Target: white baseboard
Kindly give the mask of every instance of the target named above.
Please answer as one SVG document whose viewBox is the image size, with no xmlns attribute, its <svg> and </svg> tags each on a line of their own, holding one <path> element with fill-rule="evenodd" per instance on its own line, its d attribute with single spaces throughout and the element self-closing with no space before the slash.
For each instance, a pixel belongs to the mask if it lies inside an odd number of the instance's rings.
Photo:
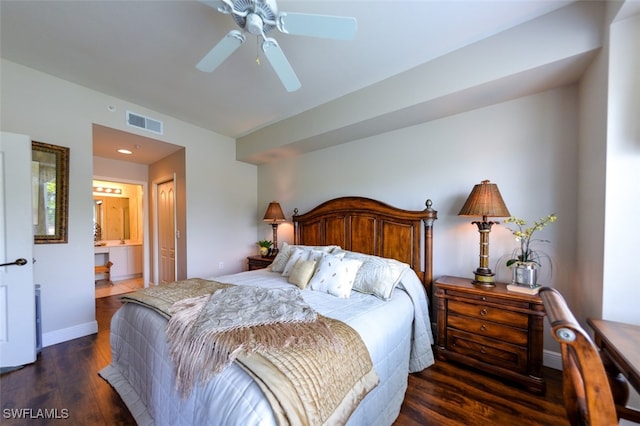
<svg viewBox="0 0 640 426">
<path fill-rule="evenodd" d="M 543 350 L 543 364 L 544 366 L 558 370 L 562 370 L 562 359 L 560 353 L 554 352 L 547 350 Z"/>
<path fill-rule="evenodd" d="M 90 322 L 63 329 L 57 330 L 51 332 L 43 333 L 42 342 L 43 347 L 49 346 L 64 342 L 89 335 L 94 334 L 98 332 L 98 326 L 97 321 Z"/>
</svg>

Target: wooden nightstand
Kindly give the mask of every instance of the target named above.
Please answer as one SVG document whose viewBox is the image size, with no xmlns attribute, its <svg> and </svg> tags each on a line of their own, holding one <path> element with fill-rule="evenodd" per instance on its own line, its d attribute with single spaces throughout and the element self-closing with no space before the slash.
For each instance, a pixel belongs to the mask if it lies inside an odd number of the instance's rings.
<svg viewBox="0 0 640 426">
<path fill-rule="evenodd" d="M 471 279 L 444 276 L 434 282 L 434 291 L 437 314 L 437 339 L 436 352 L 438 359 L 454 361 L 467 365 L 523 385 L 532 392 L 545 393 L 545 385 L 542 375 L 542 368 L 544 307 L 541 298 L 535 296 L 508 291 L 505 283 L 496 283 L 496 287 L 482 287 L 471 285 Z"/>
<path fill-rule="evenodd" d="M 248 265 L 248 271 L 266 268 L 268 266 L 274 261 L 274 257 L 263 257 L 259 255 L 251 256 L 247 257 Z"/>
</svg>

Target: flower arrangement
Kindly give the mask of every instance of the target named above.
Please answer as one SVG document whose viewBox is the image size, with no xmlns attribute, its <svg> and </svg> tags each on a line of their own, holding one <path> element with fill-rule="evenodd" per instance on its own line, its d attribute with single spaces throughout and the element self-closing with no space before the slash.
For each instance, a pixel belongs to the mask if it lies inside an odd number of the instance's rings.
<svg viewBox="0 0 640 426">
<path fill-rule="evenodd" d="M 270 248 L 272 245 L 273 244 L 272 241 L 266 240 L 261 240 L 257 242 L 257 245 L 260 247 Z"/>
<path fill-rule="evenodd" d="M 556 214 L 554 213 L 535 221 L 532 226 L 525 228 L 527 224 L 524 220 L 516 217 L 508 217 L 503 223 L 512 223 L 517 226 L 516 230 L 509 228 L 517 241 L 520 243 L 520 248 L 514 250 L 513 257 L 506 262 L 506 267 L 519 263 L 531 262 L 540 265 L 541 253 L 532 249 L 531 242 L 549 242 L 551 241 L 532 238 L 535 232 L 541 230 L 549 224 L 555 222 L 557 218 Z"/>
<path fill-rule="evenodd" d="M 261 256 L 265 257 L 269 255 L 271 248 L 273 244 L 272 241 L 266 240 L 261 240 L 257 242 L 257 244 L 260 248 L 259 247 L 259 252 Z"/>
</svg>

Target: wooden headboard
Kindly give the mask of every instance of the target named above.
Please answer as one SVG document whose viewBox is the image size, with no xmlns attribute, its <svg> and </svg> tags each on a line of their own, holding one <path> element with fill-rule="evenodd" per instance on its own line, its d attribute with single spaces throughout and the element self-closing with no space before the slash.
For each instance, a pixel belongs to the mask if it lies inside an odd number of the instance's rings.
<svg viewBox="0 0 640 426">
<path fill-rule="evenodd" d="M 431 208 L 432 200 L 426 200 L 426 209 L 419 211 L 412 211 L 397 208 L 373 199 L 352 196 L 338 198 L 324 202 L 306 213 L 300 214 L 295 208 L 293 219 L 295 244 L 312 245 L 338 245 L 344 249 L 394 259 L 409 264 L 424 284 L 427 291 L 427 295 L 431 296 L 431 285 L 433 278 L 433 224 L 437 217 L 437 211 Z M 424 259 L 424 269 L 422 269 L 422 259 Z"/>
</svg>

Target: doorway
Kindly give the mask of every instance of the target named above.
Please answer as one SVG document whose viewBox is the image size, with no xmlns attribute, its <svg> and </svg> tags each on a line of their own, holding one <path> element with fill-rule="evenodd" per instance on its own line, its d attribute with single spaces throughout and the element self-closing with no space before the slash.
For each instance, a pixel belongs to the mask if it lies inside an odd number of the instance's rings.
<svg viewBox="0 0 640 426">
<path fill-rule="evenodd" d="M 157 272 L 158 257 L 156 251 L 157 244 L 154 184 L 162 176 L 169 176 L 169 180 L 174 179 L 174 187 L 178 189 L 181 198 L 174 198 L 175 222 L 184 228 L 186 225 L 184 216 L 186 188 L 184 188 L 185 162 L 185 147 L 99 125 L 93 124 L 94 177 L 110 181 L 143 184 L 143 240 L 144 286 L 154 285 L 160 282 Z M 185 238 L 181 238 L 174 250 L 175 263 L 178 277 L 186 271 Z M 117 151 L 123 148 L 127 149 L 133 153 L 125 156 Z M 175 184 L 178 177 L 180 185 Z"/>
<path fill-rule="evenodd" d="M 96 298 L 130 292 L 149 285 L 149 271 L 145 266 L 146 250 L 144 250 L 148 238 L 144 219 L 147 215 L 146 182 L 93 179 L 93 207 L 94 265 L 98 267 L 109 264 L 108 272 L 97 273 L 95 277 L 95 294 Z"/>
</svg>

